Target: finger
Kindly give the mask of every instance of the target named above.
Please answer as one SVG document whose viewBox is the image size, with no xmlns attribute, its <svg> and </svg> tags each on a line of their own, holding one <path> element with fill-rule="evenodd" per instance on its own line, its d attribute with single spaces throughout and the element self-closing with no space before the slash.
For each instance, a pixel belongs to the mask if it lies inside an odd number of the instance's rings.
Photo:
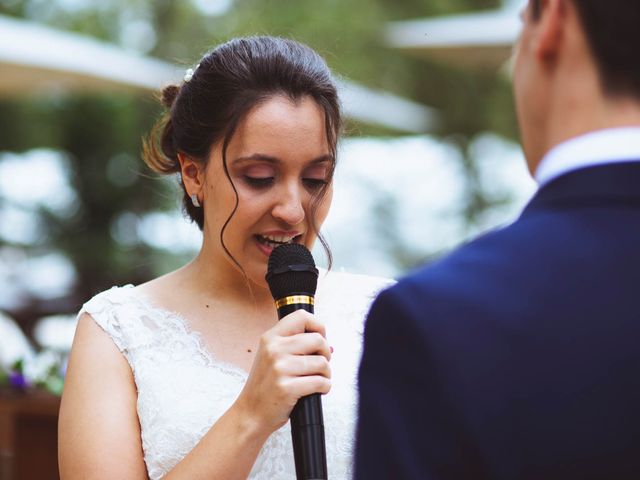
<svg viewBox="0 0 640 480">
<path fill-rule="evenodd" d="M 311 376 L 302 376 L 291 379 L 290 384 L 290 388 L 293 395 L 298 398 L 316 393 L 327 394 L 331 388 L 331 380 L 323 376 L 315 375 Z"/>
<path fill-rule="evenodd" d="M 331 378 L 331 369 L 328 361 L 324 356 L 318 355 L 290 355 L 279 361 L 275 368 L 281 375 L 294 376 L 294 377 L 319 375 L 327 378 Z"/>
<path fill-rule="evenodd" d="M 326 336 L 325 324 L 319 320 L 312 313 L 302 310 L 298 310 L 286 316 L 278 322 L 276 326 L 272 328 L 272 331 L 277 334 L 283 336 L 290 336 L 306 332 L 315 332 L 320 333 L 323 337 Z"/>
<path fill-rule="evenodd" d="M 315 332 L 310 332 L 308 333 L 302 333 L 287 337 L 280 337 L 279 346 L 282 352 L 293 355 L 320 355 L 330 361 L 332 355 L 328 341 L 319 333 Z"/>
<path fill-rule="evenodd" d="M 260 342 L 259 350 L 264 358 L 268 359 L 272 362 L 283 361 L 290 356 L 320 356 L 327 361 L 331 361 L 332 355 L 331 348 L 327 340 L 319 332 L 309 332 L 301 333 L 290 336 L 280 336 L 272 332 L 271 334 L 266 334 L 261 337 Z"/>
</svg>

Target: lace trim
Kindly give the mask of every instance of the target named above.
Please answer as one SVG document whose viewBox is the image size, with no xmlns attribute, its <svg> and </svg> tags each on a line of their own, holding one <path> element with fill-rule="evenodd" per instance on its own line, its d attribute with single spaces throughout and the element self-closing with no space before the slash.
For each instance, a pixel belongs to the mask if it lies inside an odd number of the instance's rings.
<svg viewBox="0 0 640 480">
<path fill-rule="evenodd" d="M 143 294 L 139 292 L 131 292 L 131 297 L 138 305 L 146 310 L 156 312 L 164 319 L 172 320 L 181 326 L 181 333 L 194 340 L 199 352 L 207 359 L 207 364 L 216 368 L 224 373 L 238 378 L 244 381 L 248 378 L 249 373 L 243 369 L 231 363 L 220 360 L 209 349 L 201 333 L 192 329 L 188 321 L 184 316 L 177 312 L 162 308 L 157 306 Z"/>
<path fill-rule="evenodd" d="M 84 305 L 79 315 L 85 312 L 90 314 L 94 319 L 114 340 L 121 352 L 127 356 L 131 345 L 127 345 L 124 341 L 120 320 L 116 318 L 117 307 L 133 306 L 140 312 L 147 312 L 152 314 L 152 323 L 171 327 L 170 331 L 191 339 L 196 347 L 198 352 L 205 360 L 206 364 L 217 369 L 226 374 L 244 381 L 248 378 L 248 372 L 237 366 L 219 359 L 208 349 L 201 333 L 191 329 L 187 320 L 179 313 L 156 306 L 142 293 L 132 291 L 135 287 L 130 284 L 120 287 L 114 287 L 98 295 Z M 153 335 L 152 331 L 151 327 L 149 333 Z"/>
</svg>

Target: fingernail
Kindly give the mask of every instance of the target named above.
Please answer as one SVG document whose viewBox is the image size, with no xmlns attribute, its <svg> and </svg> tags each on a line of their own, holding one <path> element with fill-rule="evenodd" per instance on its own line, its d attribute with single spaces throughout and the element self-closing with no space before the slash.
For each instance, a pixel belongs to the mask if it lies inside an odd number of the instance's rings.
<svg viewBox="0 0 640 480">
<path fill-rule="evenodd" d="M 334 349 L 331 345 L 330 347 L 330 352 L 333 353 L 334 351 Z"/>
</svg>

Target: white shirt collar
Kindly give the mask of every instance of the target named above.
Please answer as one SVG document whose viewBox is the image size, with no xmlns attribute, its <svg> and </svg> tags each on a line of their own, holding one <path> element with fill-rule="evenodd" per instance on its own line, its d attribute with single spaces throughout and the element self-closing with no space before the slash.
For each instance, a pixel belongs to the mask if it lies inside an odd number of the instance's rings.
<svg viewBox="0 0 640 480">
<path fill-rule="evenodd" d="M 566 141 L 552 148 L 543 158 L 535 172 L 535 180 L 541 186 L 570 171 L 580 168 L 618 162 L 640 161 L 640 127 L 624 127 L 601 130 L 585 134 Z"/>
</svg>

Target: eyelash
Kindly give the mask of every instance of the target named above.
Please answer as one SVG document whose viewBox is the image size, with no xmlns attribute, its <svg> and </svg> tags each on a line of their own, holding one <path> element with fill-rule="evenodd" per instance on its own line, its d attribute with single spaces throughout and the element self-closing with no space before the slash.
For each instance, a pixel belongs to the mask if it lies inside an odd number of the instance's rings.
<svg viewBox="0 0 640 480">
<path fill-rule="evenodd" d="M 318 190 L 322 188 L 328 184 L 327 180 L 322 179 L 306 178 L 308 179 L 303 179 L 303 182 L 307 187 L 308 188 L 312 190 Z"/>
<path fill-rule="evenodd" d="M 248 185 L 258 189 L 265 188 L 273 184 L 274 177 L 263 177 L 257 178 L 244 175 L 244 179 Z"/>
<path fill-rule="evenodd" d="M 266 188 L 270 186 L 274 183 L 274 177 L 269 177 L 259 178 L 247 176 L 245 174 L 244 179 L 248 185 L 254 188 L 258 189 L 262 189 Z M 317 190 L 323 187 L 329 183 L 325 180 L 321 179 L 307 178 L 303 178 L 303 182 L 309 189 L 313 190 Z"/>
</svg>

